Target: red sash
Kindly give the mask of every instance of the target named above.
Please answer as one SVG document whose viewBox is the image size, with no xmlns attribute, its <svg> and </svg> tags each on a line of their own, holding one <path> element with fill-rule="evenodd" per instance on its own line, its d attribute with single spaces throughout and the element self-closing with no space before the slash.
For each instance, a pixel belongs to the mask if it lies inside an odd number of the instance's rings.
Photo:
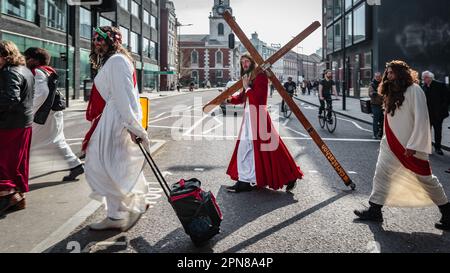
<svg viewBox="0 0 450 273">
<path fill-rule="evenodd" d="M 87 148 L 92 135 L 96 128 L 103 112 L 104 108 L 106 104 L 104 100 L 101 96 L 94 82 L 94 84 L 91 91 L 91 95 L 89 101 L 86 112 L 86 119 L 91 122 L 91 127 L 87 133 L 82 143 L 82 151 L 85 152 Z M 137 83 L 136 71 L 134 71 L 133 76 L 133 82 L 135 88 Z"/>
<path fill-rule="evenodd" d="M 386 114 L 385 119 L 385 128 L 387 141 L 391 150 L 399 160 L 405 168 L 421 176 L 428 176 L 432 175 L 431 167 L 429 161 L 419 159 L 413 156 L 409 157 L 405 156 L 406 149 L 402 145 L 393 132 L 389 125 L 388 118 Z"/>
</svg>

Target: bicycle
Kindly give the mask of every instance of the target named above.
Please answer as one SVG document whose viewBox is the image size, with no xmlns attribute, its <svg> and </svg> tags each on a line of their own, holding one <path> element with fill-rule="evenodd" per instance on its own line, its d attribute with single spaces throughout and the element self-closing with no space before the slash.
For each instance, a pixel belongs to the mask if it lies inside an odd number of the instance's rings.
<svg viewBox="0 0 450 273">
<path fill-rule="evenodd" d="M 285 101 L 283 105 L 282 103 L 282 108 L 283 116 L 286 118 L 290 118 L 291 114 L 292 116 L 292 111 L 289 106 Z"/>
<path fill-rule="evenodd" d="M 323 129 L 326 127 L 329 133 L 334 133 L 337 127 L 337 119 L 336 112 L 331 109 L 327 109 L 323 111 L 321 115 L 319 115 L 319 123 L 322 129 Z M 331 119 L 328 119 L 328 113 L 331 112 Z M 332 99 L 332 101 L 337 101 L 340 99 Z"/>
</svg>

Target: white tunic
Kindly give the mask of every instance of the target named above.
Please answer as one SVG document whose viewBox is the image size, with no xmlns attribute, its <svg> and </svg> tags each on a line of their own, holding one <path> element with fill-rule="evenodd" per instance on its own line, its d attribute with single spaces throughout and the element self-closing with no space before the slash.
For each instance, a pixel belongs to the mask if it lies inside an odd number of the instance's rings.
<svg viewBox="0 0 450 273">
<path fill-rule="evenodd" d="M 440 206 L 449 202 L 442 187 L 436 176 L 421 176 L 405 168 L 395 155 L 391 150 L 385 136 L 381 143 L 380 152 L 375 175 L 373 182 L 373 189 L 370 201 L 380 205 L 400 207 L 420 207 L 429 206 L 434 204 Z M 387 116 L 390 127 L 397 138 L 404 148 L 417 151 L 416 157 L 420 159 L 428 161 L 429 156 L 432 152 L 432 145 L 430 125 L 425 94 L 419 86 L 414 84 L 405 92 L 405 100 L 402 106 L 395 111 L 394 117 L 388 114 Z"/>
<path fill-rule="evenodd" d="M 82 163 L 72 151 L 70 147 L 66 142 L 63 130 L 64 128 L 63 115 L 63 111 L 51 111 L 44 125 L 33 123 L 32 128 L 32 136 L 30 162 L 30 170 L 31 176 L 35 176 L 54 171 L 59 171 L 74 168 Z M 36 69 L 35 82 L 35 92 L 33 102 L 33 116 L 47 99 L 49 93 L 48 82 L 48 78 L 43 71 Z"/>
<path fill-rule="evenodd" d="M 255 168 L 254 147 L 253 142 L 252 123 L 250 110 L 251 106 L 247 97 L 247 102 L 245 108 L 243 120 L 243 125 L 240 136 L 240 141 L 237 154 L 237 162 L 239 178 L 239 181 L 249 183 L 253 185 L 251 186 L 256 186 L 256 173 Z"/>
<path fill-rule="evenodd" d="M 115 211 L 108 210 L 108 216 L 117 219 L 124 219 L 131 212 L 145 212 L 145 203 L 146 181 L 143 174 L 144 158 L 138 146 L 132 142 L 129 131 L 142 138 L 147 138 L 147 133 L 141 124 L 142 114 L 137 87 L 133 88 L 133 73 L 134 69 L 130 61 L 123 55 L 117 54 L 112 56 L 100 70 L 94 81 L 99 92 L 106 103 L 102 116 L 91 138 L 87 149 L 85 167 L 87 180 L 93 191 L 92 197 L 98 200 L 105 196 L 108 202 L 119 200 L 121 204 L 114 207 L 120 208 Z"/>
</svg>

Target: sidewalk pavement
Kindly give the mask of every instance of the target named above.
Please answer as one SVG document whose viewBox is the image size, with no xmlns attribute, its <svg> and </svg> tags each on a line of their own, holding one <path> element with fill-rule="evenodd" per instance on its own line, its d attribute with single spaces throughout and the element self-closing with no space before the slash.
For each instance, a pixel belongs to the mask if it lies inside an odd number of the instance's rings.
<svg viewBox="0 0 450 273">
<path fill-rule="evenodd" d="M 346 110 L 343 110 L 343 100 L 340 95 L 339 101 L 333 101 L 333 110 L 339 115 L 354 119 L 364 123 L 372 125 L 373 123 L 373 119 L 371 114 L 362 113 L 360 103 L 360 99 L 346 97 Z M 450 133 L 449 129 L 450 125 L 450 118 L 447 118 L 444 122 L 443 127 L 442 146 L 443 150 L 450 151 Z M 300 101 L 314 106 L 319 107 L 320 106 L 318 96 L 311 93 L 311 95 L 306 95 L 298 94 L 295 98 Z M 434 135 L 433 138 L 434 141 Z"/>
</svg>

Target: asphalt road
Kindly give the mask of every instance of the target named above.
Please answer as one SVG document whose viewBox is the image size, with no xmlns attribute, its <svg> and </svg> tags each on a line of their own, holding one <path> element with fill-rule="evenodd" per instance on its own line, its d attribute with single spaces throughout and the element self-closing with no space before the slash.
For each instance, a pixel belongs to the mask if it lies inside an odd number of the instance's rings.
<svg viewBox="0 0 450 273">
<path fill-rule="evenodd" d="M 371 126 L 340 117 L 335 134 L 329 134 L 318 126 L 317 109 L 297 102 L 357 185 L 357 190 L 352 192 L 345 186 L 320 151 L 293 115 L 289 120 L 277 116 L 281 97 L 275 95 L 269 102 L 273 120 L 279 121 L 279 131 L 291 153 L 305 174 L 292 195 L 282 191 L 260 190 L 249 193 L 233 194 L 225 192 L 225 187 L 233 184 L 225 173 L 235 145 L 235 141 L 241 121 L 241 115 L 228 114 L 225 118 L 218 109 L 214 116 L 201 114 L 201 105 L 218 94 L 214 92 L 206 92 L 199 94 L 190 94 L 157 100 L 151 103 L 150 133 L 152 138 L 166 140 L 167 144 L 154 157 L 169 182 L 176 182 L 180 179 L 196 177 L 203 182 L 203 187 L 215 194 L 224 216 L 221 233 L 204 248 L 195 248 L 183 230 L 171 207 L 162 196 L 158 184 L 148 168 L 144 171 L 149 183 L 152 206 L 136 226 L 127 233 L 105 232 L 90 232 L 86 226 L 105 217 L 104 211 L 100 209 L 66 239 L 51 248 L 53 252 L 196 253 L 327 253 L 354 252 L 358 253 L 379 252 L 450 252 L 450 235 L 434 228 L 434 223 L 441 217 L 437 208 L 407 209 L 384 208 L 385 221 L 383 225 L 356 223 L 352 210 L 367 206 L 378 154 L 379 142 L 372 140 Z M 449 154 L 443 157 L 431 156 L 433 171 L 450 194 L 449 176 L 443 172 L 450 166 Z"/>
</svg>

